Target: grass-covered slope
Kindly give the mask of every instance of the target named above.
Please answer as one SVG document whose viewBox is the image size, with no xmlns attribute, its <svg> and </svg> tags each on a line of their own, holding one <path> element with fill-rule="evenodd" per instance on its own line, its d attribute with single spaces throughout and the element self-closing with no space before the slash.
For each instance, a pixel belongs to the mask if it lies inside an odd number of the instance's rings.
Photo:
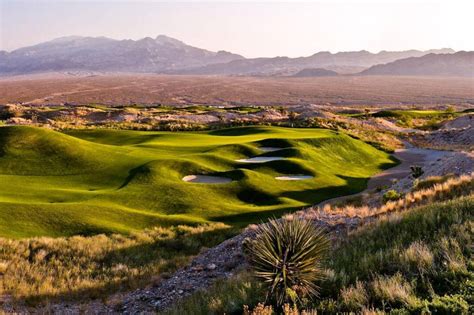
<svg viewBox="0 0 474 315">
<path fill-rule="evenodd" d="M 110 232 L 124 232 L 159 225 L 190 224 L 209 221 L 221 221 L 237 226 L 343 194 L 353 193 L 364 188 L 369 177 L 394 163 L 388 155 L 362 142 L 333 131 L 317 129 L 296 129 L 269 127 L 247 127 L 205 132 L 149 132 L 96 130 L 71 132 L 67 135 L 54 131 L 29 127 L 1 127 L 0 132 L 0 236 L 16 238 L 43 235 L 53 236 Z M 224 184 L 204 184 L 183 182 L 182 177 L 191 174 L 207 174 L 233 178 L 232 182 Z M 260 164 L 243 164 L 234 160 L 256 156 L 282 156 L 286 159 Z M 315 176 L 311 179 L 300 181 L 277 181 L 275 175 L 302 174 Z M 284 150 L 265 153 L 258 149 L 259 146 L 280 147 Z"/>
<path fill-rule="evenodd" d="M 332 249 L 325 265 L 327 269 L 325 280 L 318 283 L 321 289 L 319 298 L 309 301 L 304 301 L 300 308 L 320 314 L 459 314 L 463 315 L 472 314 L 474 310 L 474 263 L 472 259 L 472 240 L 474 225 L 474 195 L 443 202 L 437 202 L 386 218 L 381 218 L 361 227 L 340 244 Z M 263 286 L 245 271 L 236 277 L 219 282 L 208 291 L 196 293 L 163 314 L 239 314 L 247 304 L 254 309 L 259 302 L 265 301 L 266 292 Z M 267 312 L 256 312 L 251 314 L 275 314 L 267 310 Z"/>
</svg>

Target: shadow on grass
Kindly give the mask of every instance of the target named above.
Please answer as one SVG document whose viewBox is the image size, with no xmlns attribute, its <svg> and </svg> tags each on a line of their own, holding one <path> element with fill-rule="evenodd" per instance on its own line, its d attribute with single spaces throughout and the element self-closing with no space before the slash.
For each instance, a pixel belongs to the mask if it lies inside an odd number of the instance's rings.
<svg viewBox="0 0 474 315">
<path fill-rule="evenodd" d="M 311 169 L 307 168 L 301 164 L 297 162 L 289 160 L 276 160 L 272 161 L 263 163 L 238 163 L 237 167 L 241 169 L 247 169 L 251 170 L 256 171 L 261 168 L 272 169 L 278 173 L 283 174 L 301 174 L 316 175 Z"/>
<path fill-rule="evenodd" d="M 226 224 L 230 225 L 236 228 L 244 228 L 248 225 L 252 223 L 256 223 L 257 224 L 270 218 L 279 217 L 283 216 L 285 214 L 301 210 L 302 206 L 296 206 L 294 207 L 288 207 L 281 209 L 273 210 L 269 210 L 255 211 L 224 216 L 209 218 L 209 220 L 217 222 L 222 222 Z"/>
<path fill-rule="evenodd" d="M 345 180 L 347 184 L 340 186 L 332 186 L 318 189 L 314 189 L 299 191 L 291 191 L 282 193 L 280 196 L 276 197 L 272 196 L 266 201 L 262 200 L 267 197 L 263 195 L 259 197 L 254 196 L 253 198 L 261 198 L 261 205 L 265 205 L 264 202 L 270 203 L 282 197 L 296 200 L 307 204 L 308 207 L 323 201 L 329 199 L 346 195 L 350 195 L 364 190 L 367 186 L 368 178 L 361 178 L 336 175 L 340 178 Z M 289 207 L 276 210 L 269 210 L 255 211 L 231 215 L 215 217 L 210 219 L 211 221 L 222 222 L 237 227 L 244 227 L 249 224 L 264 221 L 271 217 L 279 217 L 284 214 L 300 210 L 304 207 L 299 206 L 294 207 Z M 255 195 L 257 192 L 253 190 L 250 193 Z"/>
<path fill-rule="evenodd" d="M 245 188 L 237 193 L 237 197 L 240 201 L 258 206 L 262 206 L 275 205 L 280 203 L 277 197 L 259 190 L 252 188 Z"/>
<path fill-rule="evenodd" d="M 130 170 L 129 173 L 120 187 L 118 187 L 118 191 L 119 190 L 126 187 L 137 175 L 142 174 L 147 174 L 151 172 L 150 168 L 148 166 L 149 162 L 146 163 L 141 165 Z"/>
<path fill-rule="evenodd" d="M 340 186 L 331 186 L 317 189 L 313 189 L 300 191 L 290 191 L 282 193 L 279 197 L 283 197 L 292 199 L 312 205 L 323 201 L 329 199 L 346 195 L 354 194 L 364 190 L 367 186 L 369 178 L 352 177 L 340 175 L 335 175 L 338 177 L 345 180 L 347 184 Z"/>
<path fill-rule="evenodd" d="M 208 132 L 209 135 L 220 136 L 242 136 L 256 134 L 267 133 L 269 132 L 268 128 L 255 126 L 251 126 L 247 127 L 239 127 L 229 128 L 225 129 L 215 130 Z"/>
</svg>

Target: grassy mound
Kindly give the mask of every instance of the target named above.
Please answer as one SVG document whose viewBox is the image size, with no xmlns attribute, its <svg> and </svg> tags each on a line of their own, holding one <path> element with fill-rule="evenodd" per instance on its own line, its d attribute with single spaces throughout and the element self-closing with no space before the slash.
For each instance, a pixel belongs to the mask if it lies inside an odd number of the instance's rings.
<svg viewBox="0 0 474 315">
<path fill-rule="evenodd" d="M 0 127 L 0 236 L 9 237 L 88 235 L 97 233 L 128 232 L 153 226 L 167 226 L 179 224 L 193 224 L 214 221 L 240 226 L 326 199 L 363 190 L 370 176 L 395 164 L 389 155 L 344 134 L 322 129 L 296 129 L 259 126 L 204 132 L 152 132 L 97 130 L 72 131 L 68 134 L 30 127 Z M 195 174 L 231 177 L 233 182 L 223 184 L 204 184 L 183 182 L 181 177 Z M 258 156 L 281 156 L 286 159 L 260 164 L 236 163 L 237 159 Z M 288 174 L 307 174 L 315 177 L 307 180 L 286 182 L 278 181 L 274 177 Z M 258 146 L 275 146 L 284 150 L 263 153 Z"/>
</svg>

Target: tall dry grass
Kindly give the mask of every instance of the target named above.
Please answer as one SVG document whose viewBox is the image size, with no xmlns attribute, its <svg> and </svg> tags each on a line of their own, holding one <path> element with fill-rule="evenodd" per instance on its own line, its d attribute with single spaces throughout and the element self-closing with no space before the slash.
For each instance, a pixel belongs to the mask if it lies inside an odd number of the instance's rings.
<svg viewBox="0 0 474 315">
<path fill-rule="evenodd" d="M 462 175 L 458 177 L 448 177 L 443 183 L 436 183 L 430 187 L 418 190 L 408 193 L 403 197 L 398 200 L 390 201 L 379 207 L 359 206 L 348 205 L 340 207 L 327 204 L 322 207 L 316 207 L 297 212 L 297 214 L 307 219 L 317 219 L 326 214 L 339 214 L 351 217 L 370 217 L 399 211 L 403 211 L 415 207 L 430 204 L 434 202 L 448 200 L 463 196 L 468 195 L 474 191 L 474 172 L 473 173 Z"/>
<path fill-rule="evenodd" d="M 118 291 L 128 290 L 149 284 L 184 265 L 205 246 L 212 246 L 221 242 L 236 232 L 223 224 L 218 223 L 194 227 L 182 226 L 167 228 L 154 228 L 126 235 L 99 235 L 87 237 L 79 236 L 56 238 L 45 237 L 16 240 L 0 238 L 0 296 L 10 296 L 15 303 L 33 305 L 42 304 L 56 299 L 80 301 L 95 298 L 101 298 Z"/>
</svg>

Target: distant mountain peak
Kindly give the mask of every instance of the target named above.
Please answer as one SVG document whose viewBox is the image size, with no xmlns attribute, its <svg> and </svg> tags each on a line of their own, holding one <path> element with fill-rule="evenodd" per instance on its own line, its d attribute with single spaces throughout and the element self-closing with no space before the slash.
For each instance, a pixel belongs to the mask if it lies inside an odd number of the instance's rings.
<svg viewBox="0 0 474 315">
<path fill-rule="evenodd" d="M 362 75 L 408 75 L 431 76 L 455 76 L 474 77 L 474 52 L 467 52 L 461 51 L 454 53 L 450 53 L 447 49 L 448 53 L 429 53 L 422 56 L 400 59 L 384 64 L 375 65 L 361 72 Z M 435 50 L 438 52 L 441 50 Z"/>
<path fill-rule="evenodd" d="M 155 40 L 157 43 L 166 44 L 181 45 L 185 45 L 185 43 L 181 41 L 171 37 L 164 35 L 158 35 L 155 39 Z"/>
<path fill-rule="evenodd" d="M 72 35 L 68 36 L 65 36 L 57 38 L 54 39 L 49 42 L 57 42 L 55 43 L 64 42 L 68 42 L 82 39 L 86 38 L 83 36 Z"/>
</svg>

